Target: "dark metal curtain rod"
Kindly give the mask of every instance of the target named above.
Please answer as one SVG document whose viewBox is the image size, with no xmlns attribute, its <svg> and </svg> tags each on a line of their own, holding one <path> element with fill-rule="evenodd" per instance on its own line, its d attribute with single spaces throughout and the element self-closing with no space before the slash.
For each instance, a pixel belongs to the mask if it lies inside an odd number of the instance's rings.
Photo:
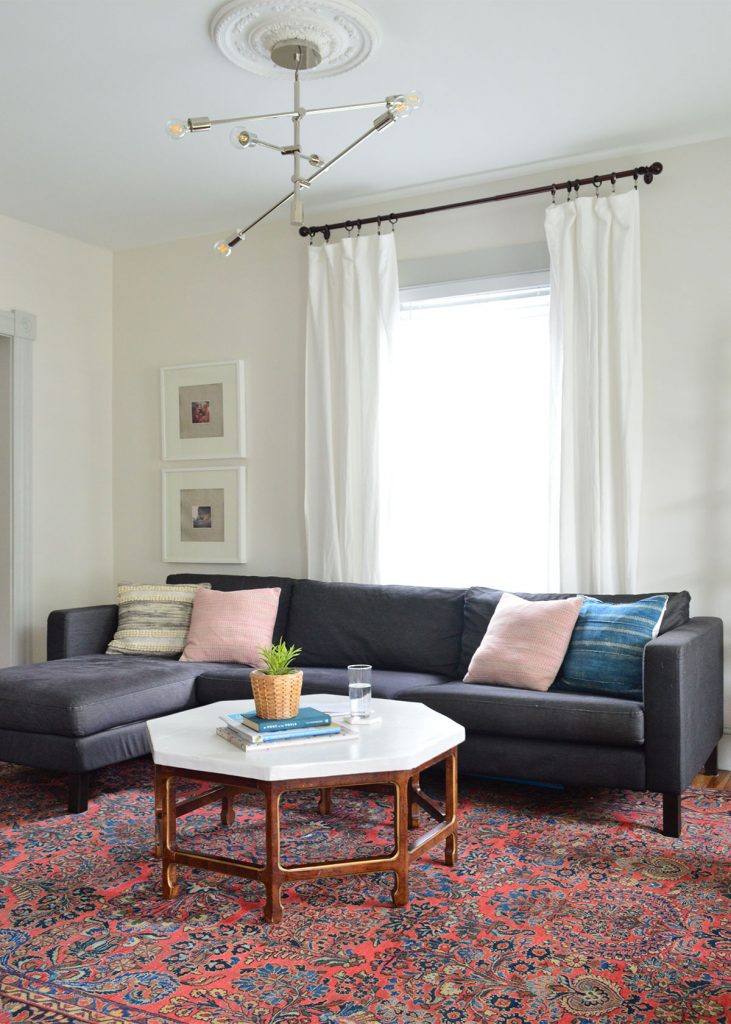
<svg viewBox="0 0 731 1024">
<path fill-rule="evenodd" d="M 401 219 L 439 212 L 545 193 L 555 194 L 562 190 L 567 190 L 570 196 L 572 191 L 578 192 L 583 185 L 590 185 L 598 188 L 604 181 L 613 183 L 622 178 L 633 177 L 636 185 L 641 176 L 646 185 L 652 183 L 654 177 L 662 172 L 664 166 L 659 162 L 655 162 L 648 166 L 642 166 L 627 170 L 557 183 L 470 200 L 441 205 L 422 209 L 411 210 L 310 227 L 302 225 L 299 229 L 299 235 L 313 239 L 316 234 L 323 234 L 327 240 L 332 231 L 338 229 L 352 230 L 370 224 L 380 225 L 385 222 L 394 225 Z"/>
</svg>

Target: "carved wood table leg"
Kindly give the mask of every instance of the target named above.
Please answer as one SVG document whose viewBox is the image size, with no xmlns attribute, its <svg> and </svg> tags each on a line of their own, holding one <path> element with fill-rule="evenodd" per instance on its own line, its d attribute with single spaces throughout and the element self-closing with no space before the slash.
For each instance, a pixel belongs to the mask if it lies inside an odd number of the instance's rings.
<svg viewBox="0 0 731 1024">
<path fill-rule="evenodd" d="M 221 803 L 221 822 L 223 826 L 229 826 L 235 822 L 235 809 L 234 802 L 235 792 L 228 787 L 224 792 Z"/>
<path fill-rule="evenodd" d="M 411 790 L 409 777 L 404 773 L 399 773 L 394 783 L 395 798 L 394 807 L 394 825 L 396 853 L 395 869 L 395 884 L 392 890 L 392 898 L 394 906 L 404 906 L 408 903 L 409 895 L 408 878 L 409 856 L 409 811 Z"/>
<path fill-rule="evenodd" d="M 163 809 L 163 782 L 160 770 L 156 765 L 155 771 L 154 792 L 155 836 L 154 856 L 159 860 L 162 855 L 162 831 Z"/>
<path fill-rule="evenodd" d="M 318 806 L 319 813 L 325 815 L 330 814 L 332 809 L 332 788 L 324 787 L 320 789 L 320 794 Z"/>
<path fill-rule="evenodd" d="M 262 880 L 266 890 L 266 899 L 264 913 L 265 918 L 268 922 L 277 923 L 281 921 L 283 912 L 280 895 L 283 875 L 281 870 L 280 853 L 280 790 L 270 784 L 265 787 L 266 822 L 266 864 Z"/>
<path fill-rule="evenodd" d="M 409 816 L 408 825 L 409 829 L 415 829 L 419 827 L 419 817 L 418 804 L 415 798 L 415 791 L 420 790 L 420 775 L 417 774 L 409 780 L 409 795 L 408 802 Z"/>
<path fill-rule="evenodd" d="M 458 852 L 456 824 L 457 804 L 457 754 L 456 749 L 447 757 L 445 764 L 446 777 L 445 782 L 445 802 L 446 820 L 453 823 L 453 830 L 447 835 L 445 843 L 445 864 L 453 867 L 457 862 Z"/>
<path fill-rule="evenodd" d="M 174 857 L 176 842 L 176 826 L 177 818 L 175 800 L 175 781 L 174 777 L 165 773 L 162 779 L 162 813 L 161 846 L 163 893 L 165 900 L 177 897 L 179 893 L 179 887 L 177 883 L 177 869 Z"/>
</svg>

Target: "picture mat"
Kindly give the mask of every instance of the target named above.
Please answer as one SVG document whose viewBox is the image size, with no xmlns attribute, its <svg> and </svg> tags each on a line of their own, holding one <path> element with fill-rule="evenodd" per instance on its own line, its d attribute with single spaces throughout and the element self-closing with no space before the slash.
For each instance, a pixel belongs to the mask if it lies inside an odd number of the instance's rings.
<svg viewBox="0 0 731 1024">
<path fill-rule="evenodd" d="M 162 561 L 180 563 L 216 563 L 239 564 L 245 562 L 246 474 L 245 467 L 215 467 L 217 468 L 162 470 L 162 513 L 163 543 Z M 181 497 L 182 491 L 194 491 L 207 496 L 218 490 L 223 491 L 223 540 L 182 540 Z M 212 506 L 213 501 L 191 501 L 189 505 Z M 204 528 L 196 528 L 195 534 L 207 532 Z"/>
<path fill-rule="evenodd" d="M 245 457 L 245 411 L 244 364 L 242 360 L 224 362 L 161 367 L 162 458 L 166 460 L 238 458 Z M 221 388 L 222 424 L 222 435 L 181 437 L 180 411 L 181 407 L 181 389 L 193 389 L 200 392 L 215 385 Z"/>
</svg>

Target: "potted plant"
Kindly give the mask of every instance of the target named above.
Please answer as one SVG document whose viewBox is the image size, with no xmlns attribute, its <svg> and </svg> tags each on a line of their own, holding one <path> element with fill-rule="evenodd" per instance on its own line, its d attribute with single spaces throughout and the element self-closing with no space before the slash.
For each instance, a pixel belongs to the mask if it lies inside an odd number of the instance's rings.
<svg viewBox="0 0 731 1024">
<path fill-rule="evenodd" d="M 292 661 L 303 652 L 300 647 L 288 646 L 281 637 L 279 642 L 266 647 L 258 647 L 265 665 L 265 669 L 254 669 L 250 676 L 256 711 L 261 718 L 270 719 L 284 719 L 294 717 L 298 714 L 303 675 L 302 671 L 291 667 Z"/>
</svg>

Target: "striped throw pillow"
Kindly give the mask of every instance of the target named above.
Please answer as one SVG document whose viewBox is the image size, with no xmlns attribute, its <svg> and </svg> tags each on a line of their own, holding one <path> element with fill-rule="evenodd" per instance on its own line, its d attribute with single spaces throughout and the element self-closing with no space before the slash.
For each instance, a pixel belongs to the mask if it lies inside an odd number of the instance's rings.
<svg viewBox="0 0 731 1024">
<path fill-rule="evenodd" d="M 586 597 L 580 612 L 567 653 L 552 689 L 564 691 L 610 696 L 641 701 L 643 697 L 643 658 L 645 645 L 657 636 L 668 601 L 668 595 L 658 595 L 629 603 L 617 604 Z"/>
<path fill-rule="evenodd" d="M 226 592 L 202 590 L 196 594 L 187 642 L 180 661 L 234 662 L 262 669 L 265 665 L 258 648 L 271 645 L 281 590 L 275 587 Z"/>
<path fill-rule="evenodd" d="M 210 588 L 210 583 L 192 585 L 122 584 L 118 585 L 118 600 L 119 608 L 118 627 L 106 653 L 111 654 L 115 653 L 175 657 L 179 656 L 185 646 L 195 594 L 201 588 Z"/>
</svg>

